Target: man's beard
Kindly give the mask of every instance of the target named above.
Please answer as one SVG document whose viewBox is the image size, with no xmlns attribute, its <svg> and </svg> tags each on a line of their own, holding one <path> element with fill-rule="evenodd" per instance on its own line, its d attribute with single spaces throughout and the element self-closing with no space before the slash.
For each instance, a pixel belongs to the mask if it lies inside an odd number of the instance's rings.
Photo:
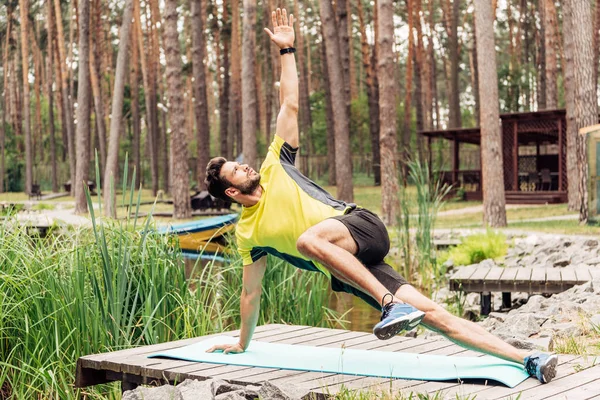
<svg viewBox="0 0 600 400">
<path fill-rule="evenodd" d="M 245 195 L 249 195 L 253 193 L 257 188 L 260 184 L 260 175 L 258 174 L 254 177 L 242 184 L 238 185 L 231 185 L 235 188 L 239 190 L 241 194 Z"/>
</svg>

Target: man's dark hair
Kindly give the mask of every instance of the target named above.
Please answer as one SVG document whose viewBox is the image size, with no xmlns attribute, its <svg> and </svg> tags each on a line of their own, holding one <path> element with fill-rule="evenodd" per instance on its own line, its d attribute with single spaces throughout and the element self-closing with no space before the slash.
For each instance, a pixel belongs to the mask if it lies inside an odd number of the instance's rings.
<svg viewBox="0 0 600 400">
<path fill-rule="evenodd" d="M 208 192 L 215 197 L 225 201 L 233 201 L 224 191 L 233 185 L 228 180 L 220 175 L 222 166 L 228 161 L 223 157 L 215 157 L 209 161 L 206 170 L 206 176 L 205 181 Z"/>
</svg>

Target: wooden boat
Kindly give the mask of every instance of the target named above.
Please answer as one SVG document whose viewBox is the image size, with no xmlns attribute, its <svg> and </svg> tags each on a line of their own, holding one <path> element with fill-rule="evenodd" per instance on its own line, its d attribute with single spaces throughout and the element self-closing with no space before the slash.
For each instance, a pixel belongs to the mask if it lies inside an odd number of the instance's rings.
<svg viewBox="0 0 600 400">
<path fill-rule="evenodd" d="M 228 251 L 228 246 L 226 234 L 233 231 L 239 214 L 228 214 L 228 215 L 213 217 L 180 224 L 163 226 L 158 229 L 158 233 L 169 234 L 174 234 L 178 236 L 180 247 L 183 251 L 207 254 L 222 254 Z"/>
</svg>

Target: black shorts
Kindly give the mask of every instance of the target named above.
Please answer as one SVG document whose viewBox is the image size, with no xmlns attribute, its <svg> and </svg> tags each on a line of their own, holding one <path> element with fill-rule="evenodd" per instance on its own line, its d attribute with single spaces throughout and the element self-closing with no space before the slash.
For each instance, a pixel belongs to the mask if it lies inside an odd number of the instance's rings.
<svg viewBox="0 0 600 400">
<path fill-rule="evenodd" d="M 390 241 L 386 227 L 377 215 L 364 208 L 356 208 L 351 210 L 346 214 L 332 218 L 340 221 L 348 228 L 358 247 L 356 257 L 390 293 L 395 294 L 399 287 L 409 282 L 383 260 L 390 250 Z M 331 284 L 333 291 L 350 293 L 362 299 L 379 311 L 381 308 L 380 299 L 376 300 L 369 295 L 331 276 Z"/>
</svg>

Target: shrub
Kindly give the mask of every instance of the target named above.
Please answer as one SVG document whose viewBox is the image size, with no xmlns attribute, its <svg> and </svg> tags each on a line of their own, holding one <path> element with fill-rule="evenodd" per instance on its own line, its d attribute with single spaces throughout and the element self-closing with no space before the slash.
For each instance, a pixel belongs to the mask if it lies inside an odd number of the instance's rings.
<svg viewBox="0 0 600 400">
<path fill-rule="evenodd" d="M 485 234 L 477 234 L 469 236 L 462 240 L 461 244 L 449 250 L 445 255 L 440 257 L 439 261 L 443 263 L 450 258 L 455 266 L 476 264 L 487 259 L 496 259 L 505 256 L 507 251 L 507 247 L 506 236 L 500 232 L 487 231 Z"/>
</svg>

